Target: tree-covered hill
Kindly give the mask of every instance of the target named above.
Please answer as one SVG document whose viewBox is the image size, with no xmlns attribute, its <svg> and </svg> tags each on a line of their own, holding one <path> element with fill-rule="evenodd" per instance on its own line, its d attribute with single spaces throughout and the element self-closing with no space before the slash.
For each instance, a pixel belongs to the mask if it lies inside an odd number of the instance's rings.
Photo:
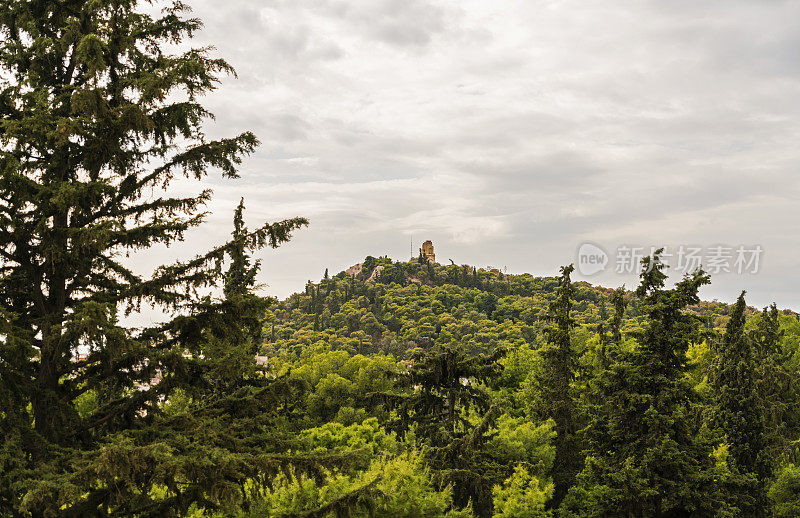
<svg viewBox="0 0 800 518">
<path fill-rule="evenodd" d="M 267 312 L 261 354 L 266 356 L 273 376 L 292 378 L 306 386 L 300 429 L 349 434 L 375 419 L 385 431 L 419 454 L 428 485 L 415 487 L 421 503 L 442 497 L 439 491 L 449 488 L 447 508 L 483 516 L 643 517 L 656 516 L 795 516 L 800 502 L 797 497 L 800 421 L 796 398 L 800 376 L 800 322 L 795 312 L 746 307 L 743 296 L 736 304 L 699 301 L 697 289 L 711 280 L 700 270 L 668 289 L 657 256 L 644 261 L 641 284 L 634 290 L 604 288 L 570 280 L 571 267 L 565 267 L 557 278 L 507 274 L 463 265 L 438 265 L 419 259 L 397 263 L 386 257 L 368 257 L 350 270 L 306 284 L 305 290 L 273 304 Z M 325 492 L 325 485 L 309 489 L 314 496 Z"/>
<path fill-rule="evenodd" d="M 455 340 L 473 351 L 487 351 L 499 346 L 514 347 L 540 340 L 548 309 L 558 285 L 558 277 L 536 277 L 529 274 L 514 275 L 467 265 L 441 265 L 418 259 L 394 261 L 389 258 L 368 256 L 363 262 L 346 271 L 330 276 L 327 270 L 318 282 L 307 281 L 305 289 L 273 305 L 268 313 L 264 351 L 291 350 L 320 341 L 354 352 L 402 355 L 405 351 L 418 347 L 426 348 Z M 592 285 L 586 282 L 574 282 L 571 313 L 579 327 L 575 330 L 577 341 L 582 347 L 590 346 L 597 326 L 609 322 L 615 289 Z M 735 305 L 715 301 L 701 301 L 688 307 L 685 311 L 701 317 L 707 330 L 721 332 L 728 320 Z M 639 310 L 640 300 L 632 290 L 624 293 L 626 308 L 622 322 L 622 333 L 629 334 L 641 329 L 647 317 Z M 785 309 L 781 315 L 782 324 L 787 328 L 787 343 L 798 337 L 796 323 L 800 315 Z M 748 306 L 744 314 L 755 317 L 760 311 Z"/>
</svg>

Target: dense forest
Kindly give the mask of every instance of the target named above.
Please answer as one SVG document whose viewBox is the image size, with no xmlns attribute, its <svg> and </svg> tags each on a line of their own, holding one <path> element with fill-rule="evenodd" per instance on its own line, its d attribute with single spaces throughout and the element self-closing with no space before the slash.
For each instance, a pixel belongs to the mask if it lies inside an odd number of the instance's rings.
<svg viewBox="0 0 800 518">
<path fill-rule="evenodd" d="M 432 515 L 442 514 L 453 505 L 481 516 L 795 516 L 798 511 L 797 461 L 800 432 L 796 395 L 800 361 L 800 321 L 797 314 L 772 307 L 759 311 L 746 305 L 744 295 L 733 305 L 698 300 L 697 289 L 710 280 L 700 271 L 667 290 L 662 266 L 656 257 L 647 259 L 638 290 L 609 289 L 570 280 L 571 267 L 564 267 L 559 278 L 510 275 L 463 265 L 441 266 L 421 258 L 402 263 L 369 256 L 356 268 L 306 284 L 306 289 L 268 308 L 262 353 L 273 376 L 289 376 L 307 387 L 301 426 L 347 434 L 371 424 L 403 444 L 402 454 L 422 458 L 420 469 L 434 489 L 451 488 L 450 503 Z M 316 497 L 326 489 L 318 486 L 309 491 Z"/>
<path fill-rule="evenodd" d="M 251 132 L 214 140 L 203 129 L 214 117 L 198 101 L 234 70 L 210 48 L 187 45 L 201 24 L 181 2 L 154 5 L 133 0 L 6 1 L 0 10 L 0 504 L 2 517 L 344 517 L 490 516 L 505 517 L 800 517 L 800 324 L 796 312 L 748 308 L 743 294 L 733 305 L 702 302 L 697 291 L 711 280 L 701 269 L 670 284 L 658 252 L 642 261 L 639 286 L 606 289 L 571 280 L 572 266 L 564 266 L 555 277 L 512 275 L 460 265 L 441 266 L 421 257 L 405 261 L 368 257 L 355 269 L 307 283 L 303 291 L 281 301 L 259 295 L 259 279 L 270 279 L 257 258 L 262 251 L 280 246 L 310 222 L 300 216 L 248 228 L 244 200 L 235 208 L 229 240 L 192 258 L 165 263 L 147 274 L 134 270 L 127 258 L 187 239 L 203 223 L 211 193 L 202 182 L 212 173 L 235 181 L 241 163 L 260 143 Z M 134 328 L 123 319 L 151 306 L 164 311 L 163 322 Z M 194 197 L 172 187 L 176 177 L 198 188 Z"/>
</svg>

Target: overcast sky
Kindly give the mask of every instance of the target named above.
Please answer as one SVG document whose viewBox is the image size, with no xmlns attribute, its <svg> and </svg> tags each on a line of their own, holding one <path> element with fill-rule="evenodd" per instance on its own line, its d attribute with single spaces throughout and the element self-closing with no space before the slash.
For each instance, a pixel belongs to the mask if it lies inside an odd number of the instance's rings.
<svg viewBox="0 0 800 518">
<path fill-rule="evenodd" d="M 263 141 L 259 151 L 244 162 L 240 180 L 208 179 L 216 194 L 208 225 L 168 257 L 219 242 L 229 234 L 232 209 L 244 195 L 250 223 L 299 215 L 309 218 L 312 224 L 279 250 L 262 252 L 269 293 L 284 297 L 321 277 L 325 267 L 336 273 L 372 254 L 407 260 L 413 236 L 415 251 L 426 238 L 434 242 L 438 261 L 507 267 L 509 272 L 554 275 L 560 265 L 575 262 L 578 246 L 588 240 L 613 253 L 619 245 L 761 246 L 764 250 L 757 275 L 720 274 L 701 295 L 731 302 L 742 288 L 749 290 L 748 303 L 761 307 L 773 301 L 800 310 L 800 235 L 797 231 L 800 212 L 800 1 L 629 1 L 225 0 L 189 0 L 196 15 L 206 22 L 197 44 L 212 44 L 239 72 L 205 101 L 218 118 L 207 128 L 211 136 L 228 136 L 250 129 Z M 610 264 L 607 272 L 586 279 L 607 286 L 635 285 L 635 275 L 618 275 Z"/>
</svg>

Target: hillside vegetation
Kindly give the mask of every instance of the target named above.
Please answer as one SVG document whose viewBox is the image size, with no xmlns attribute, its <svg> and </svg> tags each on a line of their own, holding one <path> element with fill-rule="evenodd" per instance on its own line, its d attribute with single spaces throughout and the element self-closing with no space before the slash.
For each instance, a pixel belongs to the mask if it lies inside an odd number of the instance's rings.
<svg viewBox="0 0 800 518">
<path fill-rule="evenodd" d="M 307 387 L 302 428 L 348 431 L 372 422 L 404 444 L 402 450 L 418 457 L 434 488 L 452 488 L 452 505 L 486 516 L 547 516 L 557 510 L 561 516 L 660 516 L 669 508 L 683 508 L 693 516 L 791 516 L 798 501 L 786 493 L 786 485 L 796 484 L 798 421 L 794 397 L 800 362 L 800 322 L 796 313 L 769 308 L 759 312 L 740 301 L 735 305 L 697 300 L 696 289 L 709 280 L 700 273 L 668 291 L 661 276 L 651 280 L 645 270 L 639 291 L 614 290 L 570 280 L 568 268 L 558 277 L 513 276 L 462 265 L 443 266 L 418 260 L 396 263 L 385 257 L 367 257 L 359 268 L 307 283 L 305 290 L 276 303 L 268 310 L 261 354 L 268 356 L 272 374 L 297 379 Z M 624 434 L 636 450 L 602 459 Z M 747 343 L 747 358 L 727 358 L 733 336 Z M 650 412 L 662 413 L 665 428 L 656 432 L 644 417 Z M 656 473 L 652 463 L 662 463 L 674 470 L 674 478 Z M 736 444 L 739 424 L 757 428 L 739 439 L 753 443 Z M 631 468 L 640 481 L 618 479 Z M 442 452 L 462 440 L 464 450 Z M 658 354 L 665 354 L 671 365 L 660 364 Z M 639 433 L 655 433 L 648 443 Z M 659 409 L 660 397 L 672 402 Z M 667 448 L 654 458 L 654 448 Z"/>
</svg>

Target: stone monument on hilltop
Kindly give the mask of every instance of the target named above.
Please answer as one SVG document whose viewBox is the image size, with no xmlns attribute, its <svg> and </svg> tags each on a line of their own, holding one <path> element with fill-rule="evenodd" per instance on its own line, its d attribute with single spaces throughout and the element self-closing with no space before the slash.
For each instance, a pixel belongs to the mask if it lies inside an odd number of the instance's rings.
<svg viewBox="0 0 800 518">
<path fill-rule="evenodd" d="M 436 263 L 435 258 L 434 247 L 431 240 L 427 240 L 422 244 L 422 248 L 420 250 L 420 255 L 426 259 L 429 263 Z"/>
</svg>

